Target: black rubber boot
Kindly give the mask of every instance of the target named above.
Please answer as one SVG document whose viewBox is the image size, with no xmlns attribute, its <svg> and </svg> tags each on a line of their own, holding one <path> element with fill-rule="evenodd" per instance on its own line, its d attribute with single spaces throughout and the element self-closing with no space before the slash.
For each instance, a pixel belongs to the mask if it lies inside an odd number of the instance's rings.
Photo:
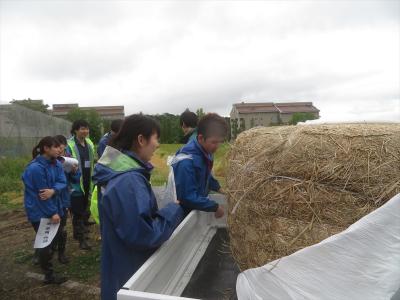
<svg viewBox="0 0 400 300">
<path fill-rule="evenodd" d="M 40 261 L 39 258 L 39 254 L 38 249 L 35 249 L 35 250 L 32 260 L 33 265 L 39 265 Z"/>
<path fill-rule="evenodd" d="M 80 249 L 85 250 L 90 250 L 92 249 L 90 245 L 88 243 L 86 239 L 82 239 L 80 242 Z"/>
<path fill-rule="evenodd" d="M 70 262 L 68 258 L 69 257 L 66 257 L 64 252 L 62 253 L 59 252 L 58 257 L 58 261 L 62 264 L 68 264 Z"/>
<path fill-rule="evenodd" d="M 60 234 L 60 235 L 58 243 L 58 259 L 60 263 L 65 264 L 69 263 L 69 259 L 65 256 L 65 251 L 67 239 L 67 233 L 66 231 L 62 231 Z"/>
<path fill-rule="evenodd" d="M 46 273 L 45 275 L 44 284 L 61 284 L 67 281 L 67 278 L 63 276 L 61 276 L 52 272 L 50 273 Z"/>
</svg>

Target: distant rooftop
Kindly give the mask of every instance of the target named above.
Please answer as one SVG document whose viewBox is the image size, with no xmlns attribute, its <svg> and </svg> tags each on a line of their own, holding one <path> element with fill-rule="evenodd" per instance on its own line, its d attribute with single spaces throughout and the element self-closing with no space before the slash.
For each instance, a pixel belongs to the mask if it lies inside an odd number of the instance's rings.
<svg viewBox="0 0 400 300">
<path fill-rule="evenodd" d="M 305 112 L 318 113 L 319 111 L 313 104 L 312 102 L 298 102 L 276 103 L 271 102 L 259 103 L 248 103 L 243 102 L 232 105 L 237 109 L 238 113 L 246 114 L 247 113 L 264 113 L 275 112 L 283 114 L 289 114 L 299 112 Z"/>
</svg>

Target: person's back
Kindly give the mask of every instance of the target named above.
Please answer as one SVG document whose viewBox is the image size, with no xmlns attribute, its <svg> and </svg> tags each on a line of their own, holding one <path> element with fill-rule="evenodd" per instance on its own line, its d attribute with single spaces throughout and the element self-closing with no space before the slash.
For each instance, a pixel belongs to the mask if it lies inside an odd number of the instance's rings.
<svg viewBox="0 0 400 300">
<path fill-rule="evenodd" d="M 180 116 L 180 125 L 184 134 L 184 135 L 181 142 L 184 144 L 186 144 L 191 141 L 197 139 L 197 130 L 198 118 L 196 114 L 192 112 L 190 112 L 187 108 Z"/>
<path fill-rule="evenodd" d="M 111 138 L 118 132 L 121 126 L 123 121 L 119 119 L 117 119 L 112 121 L 110 127 L 110 131 L 103 135 L 103 136 L 100 140 L 97 149 L 98 158 L 100 158 L 102 155 Z"/>
</svg>

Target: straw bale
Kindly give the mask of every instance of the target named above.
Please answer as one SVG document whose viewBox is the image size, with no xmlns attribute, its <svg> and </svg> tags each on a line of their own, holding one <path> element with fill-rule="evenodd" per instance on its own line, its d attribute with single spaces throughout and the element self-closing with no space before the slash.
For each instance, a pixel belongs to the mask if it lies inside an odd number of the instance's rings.
<svg viewBox="0 0 400 300">
<path fill-rule="evenodd" d="M 400 124 L 333 124 L 327 125 L 268 127 L 253 128 L 239 135 L 232 147 L 228 158 L 227 183 L 229 212 L 228 219 L 232 253 L 242 270 L 253 267 L 259 266 L 313 244 L 341 231 L 388 200 L 400 191 Z"/>
</svg>

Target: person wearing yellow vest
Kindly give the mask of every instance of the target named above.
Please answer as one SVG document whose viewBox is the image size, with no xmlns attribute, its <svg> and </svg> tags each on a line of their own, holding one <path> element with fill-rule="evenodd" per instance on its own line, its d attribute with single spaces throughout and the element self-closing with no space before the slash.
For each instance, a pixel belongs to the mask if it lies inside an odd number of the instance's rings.
<svg viewBox="0 0 400 300">
<path fill-rule="evenodd" d="M 66 151 L 70 156 L 78 160 L 79 164 L 79 170 L 82 175 L 81 176 L 80 182 L 72 185 L 71 202 L 71 208 L 73 231 L 74 238 L 79 241 L 80 248 L 84 250 L 90 250 L 91 248 L 88 242 L 89 224 L 90 211 L 89 208 L 89 201 L 93 188 L 93 184 L 91 178 L 93 171 L 95 156 L 95 150 L 93 142 L 89 138 L 89 124 L 84 120 L 77 120 L 72 125 L 71 132 L 72 136 L 68 141 L 68 145 Z"/>
</svg>

